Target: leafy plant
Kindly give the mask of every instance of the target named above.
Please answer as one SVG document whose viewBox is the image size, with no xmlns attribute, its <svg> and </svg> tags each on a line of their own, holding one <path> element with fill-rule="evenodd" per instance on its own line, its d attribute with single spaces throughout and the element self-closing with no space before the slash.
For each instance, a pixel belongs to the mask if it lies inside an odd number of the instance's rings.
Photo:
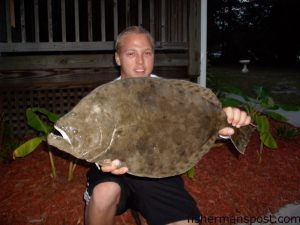
<svg viewBox="0 0 300 225">
<path fill-rule="evenodd" d="M 300 130 L 296 128 L 293 128 L 285 126 L 281 126 L 276 129 L 276 135 L 281 138 L 288 139 L 292 139 L 299 135 L 300 135 Z"/>
<path fill-rule="evenodd" d="M 47 137 L 54 129 L 54 124 L 60 117 L 54 113 L 47 110 L 43 108 L 28 108 L 26 111 L 27 124 L 31 127 L 38 132 L 38 136 L 30 139 L 15 149 L 13 153 L 14 158 L 19 157 L 25 157 L 36 149 L 42 142 L 46 142 Z M 52 177 L 56 179 L 57 175 L 53 156 L 50 145 L 46 145 L 48 150 L 51 167 L 52 173 Z M 72 179 L 74 170 L 75 170 L 76 164 L 71 161 L 69 168 L 68 178 L 69 182 Z"/>
<path fill-rule="evenodd" d="M 196 171 L 195 166 L 191 168 L 186 172 L 186 173 L 189 178 L 194 178 L 196 174 Z"/>
<path fill-rule="evenodd" d="M 264 145 L 269 148 L 274 149 L 278 148 L 277 142 L 271 133 L 270 128 L 269 118 L 282 122 L 287 122 L 287 118 L 280 114 L 274 111 L 280 108 L 290 111 L 295 111 L 299 110 L 299 107 L 290 106 L 275 104 L 274 100 L 269 96 L 267 92 L 263 87 L 259 86 L 254 88 L 255 98 L 251 98 L 245 95 L 240 89 L 233 87 L 227 86 L 222 87 L 222 95 L 220 99 L 224 107 L 229 106 L 244 108 L 251 117 L 256 127 L 259 134 L 261 143 L 260 148 L 258 152 L 259 162 L 261 162 L 262 158 L 262 153 Z"/>
</svg>

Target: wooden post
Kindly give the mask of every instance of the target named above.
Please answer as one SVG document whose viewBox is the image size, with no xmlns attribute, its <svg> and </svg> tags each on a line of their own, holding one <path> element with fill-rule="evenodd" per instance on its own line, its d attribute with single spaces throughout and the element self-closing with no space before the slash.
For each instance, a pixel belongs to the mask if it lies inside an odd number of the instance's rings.
<svg viewBox="0 0 300 225">
<path fill-rule="evenodd" d="M 92 1 L 90 0 L 88 0 L 87 5 L 88 3 L 88 40 L 89 42 L 93 41 L 93 27 L 92 18 L 93 20 L 92 15 Z"/>
<path fill-rule="evenodd" d="M 165 22 L 166 14 L 166 4 L 165 0 L 162 0 L 161 3 L 161 42 L 166 42 L 166 26 Z"/>
<path fill-rule="evenodd" d="M 15 18 L 15 7 L 14 0 L 9 0 L 9 5 L 8 2 L 6 3 L 9 8 L 9 13 L 10 11 L 9 16 L 10 14 L 10 20 L 8 20 L 7 21 L 8 24 L 8 21 L 10 21 L 10 26 L 15 28 L 16 27 Z"/>
<path fill-rule="evenodd" d="M 155 30 L 154 15 L 154 0 L 150 0 L 150 4 L 149 2 L 150 8 L 150 32 L 154 39 L 155 37 Z"/>
<path fill-rule="evenodd" d="M 183 2 L 183 22 L 182 20 L 183 26 L 183 31 L 182 36 L 183 36 L 182 40 L 183 42 L 187 42 L 187 35 L 188 37 L 187 32 L 188 28 L 186 27 L 188 27 L 187 16 L 188 12 L 187 7 L 187 3 L 185 2 Z"/>
<path fill-rule="evenodd" d="M 11 27 L 11 26 L 15 26 L 15 18 L 13 13 L 13 17 L 12 15 L 12 6 L 13 8 L 12 3 L 13 5 L 14 1 L 8 0 L 6 0 L 6 21 L 7 37 L 7 43 L 11 43 L 12 42 Z M 14 13 L 14 9 L 13 12 Z M 12 20 L 13 18 L 13 22 Z"/>
<path fill-rule="evenodd" d="M 80 30 L 79 19 L 79 5 L 78 0 L 75 0 L 74 2 L 74 6 L 75 22 L 75 40 L 76 42 L 80 42 L 80 32 L 79 28 Z"/>
<path fill-rule="evenodd" d="M 113 11 L 114 19 L 114 38 L 116 41 L 118 34 L 118 1 L 116 0 L 114 0 L 114 7 Z"/>
<path fill-rule="evenodd" d="M 138 24 L 139 26 L 143 26 L 143 18 L 142 20 L 143 17 L 142 9 L 143 10 L 142 0 L 138 0 Z"/>
<path fill-rule="evenodd" d="M 21 0 L 20 3 L 20 9 L 21 25 L 21 31 L 22 43 L 25 43 L 26 41 L 26 28 L 25 15 L 25 11 L 24 0 Z"/>
<path fill-rule="evenodd" d="M 200 42 L 200 8 L 201 0 L 190 0 L 189 15 L 189 56 L 188 75 L 191 77 L 195 78 L 199 76 L 200 72 Z"/>
<path fill-rule="evenodd" d="M 101 0 L 101 41 L 104 41 L 102 42 L 106 41 L 106 33 L 105 18 L 105 0 Z"/>
<path fill-rule="evenodd" d="M 53 42 L 53 27 L 52 12 L 52 0 L 48 0 L 47 2 L 48 14 L 48 42 L 51 43 Z"/>
<path fill-rule="evenodd" d="M 131 12 L 130 7 L 130 0 L 126 0 L 125 7 L 125 15 L 126 27 L 130 26 L 131 25 L 130 16 L 130 10 Z"/>
<path fill-rule="evenodd" d="M 39 21 L 39 9 L 38 11 L 39 5 L 38 0 L 34 0 L 34 19 L 35 35 L 35 42 L 38 43 L 40 42 Z"/>
<path fill-rule="evenodd" d="M 66 40 L 66 9 L 65 0 L 61 0 L 61 18 L 62 34 L 62 42 L 66 42 L 67 38 Z"/>
</svg>

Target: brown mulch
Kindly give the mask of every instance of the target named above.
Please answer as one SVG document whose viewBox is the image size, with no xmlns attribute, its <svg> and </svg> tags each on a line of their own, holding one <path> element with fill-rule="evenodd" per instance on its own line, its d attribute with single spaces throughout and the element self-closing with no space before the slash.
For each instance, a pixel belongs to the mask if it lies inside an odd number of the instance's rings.
<svg viewBox="0 0 300 225">
<path fill-rule="evenodd" d="M 238 216 L 245 217 L 256 217 L 275 212 L 281 207 L 289 203 L 300 202 L 300 136 L 291 140 L 278 139 L 279 148 L 275 150 L 264 149 L 262 161 L 259 165 L 256 151 L 259 149 L 259 138 L 254 134 L 245 154 L 246 155 L 238 155 L 229 143 L 214 148 L 206 155 L 202 159 L 195 168 L 197 173 L 194 179 L 184 177 L 187 188 L 196 200 L 204 218 L 223 216 L 233 218 Z M 28 225 L 32 224 L 63 225 L 80 225 L 84 224 L 83 220 L 84 208 L 83 193 L 85 189 L 88 165 L 78 165 L 75 171 L 75 178 L 71 181 L 67 182 L 67 176 L 69 161 L 59 156 L 55 157 L 58 174 L 58 178 L 54 180 L 50 175 L 50 169 L 48 155 L 43 149 L 39 149 L 25 158 L 20 158 L 9 164 L 0 164 L 0 188 L 0 224 L 7 225 Z M 129 212 L 117 218 L 116 225 L 125 225 L 134 224 Z M 219 224 L 215 221 L 206 224 Z"/>
</svg>

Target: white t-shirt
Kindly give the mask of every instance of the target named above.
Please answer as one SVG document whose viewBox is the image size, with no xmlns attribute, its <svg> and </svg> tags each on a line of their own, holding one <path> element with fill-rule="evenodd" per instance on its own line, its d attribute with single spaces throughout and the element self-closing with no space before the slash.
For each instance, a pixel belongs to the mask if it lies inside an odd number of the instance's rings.
<svg viewBox="0 0 300 225">
<path fill-rule="evenodd" d="M 153 78 L 159 78 L 157 75 L 151 74 L 150 73 L 150 77 Z M 114 80 L 120 80 L 121 78 L 121 76 L 119 76 L 119 77 Z"/>
</svg>

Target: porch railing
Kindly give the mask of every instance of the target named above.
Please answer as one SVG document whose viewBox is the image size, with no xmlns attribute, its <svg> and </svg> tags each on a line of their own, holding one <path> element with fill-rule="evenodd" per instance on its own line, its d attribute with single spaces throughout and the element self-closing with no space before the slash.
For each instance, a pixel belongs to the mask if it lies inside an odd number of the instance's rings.
<svg viewBox="0 0 300 225">
<path fill-rule="evenodd" d="M 113 50 L 114 41 L 121 30 L 130 25 L 141 25 L 150 31 L 155 38 L 157 49 L 168 50 L 188 50 L 188 30 L 189 0 L 0 0 L 0 53 L 21 52 L 42 52 L 65 51 L 100 51 Z"/>
</svg>

